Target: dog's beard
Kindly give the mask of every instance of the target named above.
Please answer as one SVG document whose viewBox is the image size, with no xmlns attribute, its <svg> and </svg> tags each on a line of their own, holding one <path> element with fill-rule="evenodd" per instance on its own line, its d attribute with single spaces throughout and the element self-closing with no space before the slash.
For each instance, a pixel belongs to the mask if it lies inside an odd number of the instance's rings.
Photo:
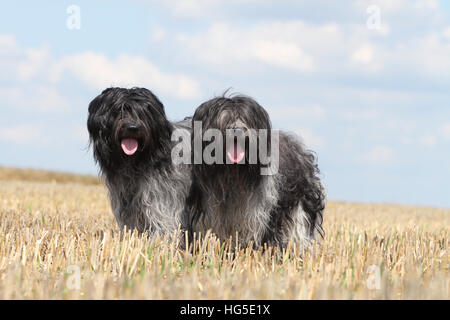
<svg viewBox="0 0 450 320">
<path fill-rule="evenodd" d="M 260 141 L 258 135 L 258 130 L 261 128 L 267 130 L 271 127 L 270 122 L 261 121 L 261 123 L 254 123 L 250 121 L 242 120 L 243 117 L 236 116 L 228 111 L 218 113 L 216 118 L 204 119 L 194 119 L 194 121 L 202 121 L 202 123 L 213 124 L 211 127 L 203 127 L 204 133 L 209 129 L 221 130 L 222 136 L 223 148 L 222 153 L 223 155 L 222 164 L 215 164 L 211 165 L 205 164 L 194 166 L 194 174 L 206 189 L 202 190 L 213 197 L 228 208 L 235 206 L 242 206 L 241 198 L 246 194 L 257 188 L 262 181 L 261 168 L 268 166 L 266 164 L 262 164 L 259 155 L 259 148 L 261 144 L 266 144 L 270 151 L 270 132 L 268 141 Z M 202 155 L 205 150 L 207 143 L 203 144 Z"/>
<path fill-rule="evenodd" d="M 125 161 L 129 158 L 130 159 L 138 157 L 144 152 L 152 148 L 151 141 L 151 133 L 148 126 L 145 122 L 138 119 L 119 119 L 115 121 L 114 142 L 116 145 L 116 152 L 122 152 L 122 155 Z"/>
<path fill-rule="evenodd" d="M 139 119 L 127 119 L 116 119 L 113 123 L 112 129 L 109 136 L 97 138 L 94 142 L 94 153 L 96 158 L 100 164 L 102 169 L 106 173 L 109 171 L 121 171 L 125 170 L 129 172 L 136 171 L 141 167 L 150 164 L 149 156 L 156 147 L 152 141 L 154 141 L 152 134 L 145 122 Z M 128 128 L 137 128 L 132 130 Z"/>
<path fill-rule="evenodd" d="M 203 164 L 194 166 L 194 174 L 198 181 L 202 181 L 203 192 L 215 200 L 215 202 L 223 206 L 225 212 L 233 209 L 233 206 L 241 206 L 243 202 L 239 201 L 247 192 L 251 192 L 260 184 L 262 177 L 260 174 L 261 166 L 260 162 L 254 163 L 249 163 L 249 154 L 248 141 L 241 143 L 235 140 L 231 142 L 229 146 L 224 145 L 223 154 L 223 164 L 213 164 L 209 165 Z"/>
<path fill-rule="evenodd" d="M 246 161 L 240 164 L 239 157 L 248 160 L 248 148 L 243 149 L 240 144 L 234 143 L 227 148 L 229 154 L 224 154 L 224 158 L 231 160 L 229 164 L 194 165 L 194 179 L 201 192 L 203 201 L 200 205 L 201 213 L 193 215 L 194 230 L 201 232 L 211 229 L 217 236 L 224 240 L 232 236 L 235 242 L 236 231 L 239 235 L 239 239 L 246 244 L 249 239 L 256 241 L 262 237 L 259 225 L 264 226 L 265 222 L 259 222 L 260 218 L 256 213 L 260 207 L 265 207 L 271 199 L 266 199 L 264 195 L 264 181 L 266 177 L 260 174 L 261 164 L 251 164 Z M 266 220 L 261 217 L 261 221 Z"/>
</svg>

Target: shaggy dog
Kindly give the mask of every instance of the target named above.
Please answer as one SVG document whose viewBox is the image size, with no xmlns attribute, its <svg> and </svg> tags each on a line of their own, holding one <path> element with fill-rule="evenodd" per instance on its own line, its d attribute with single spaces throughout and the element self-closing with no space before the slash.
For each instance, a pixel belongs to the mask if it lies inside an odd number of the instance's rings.
<svg viewBox="0 0 450 320">
<path fill-rule="evenodd" d="M 200 105 L 193 116 L 194 133 L 192 137 L 192 150 L 195 150 L 195 141 L 201 133 L 195 128 L 197 121 L 201 121 L 201 132 L 211 128 L 221 130 L 223 139 L 229 139 L 230 131 L 232 144 L 214 152 L 221 152 L 223 157 L 222 164 L 215 163 L 211 164 L 194 164 L 192 168 L 192 183 L 188 198 L 184 224 L 192 237 L 193 232 L 205 234 L 208 229 L 224 240 L 234 237 L 240 245 L 246 246 L 252 243 L 255 248 L 265 244 L 285 248 L 291 239 L 302 247 L 309 245 L 319 234 L 323 236 L 322 223 L 322 215 L 325 205 L 325 195 L 323 186 L 318 176 L 319 171 L 314 154 L 307 150 L 295 137 L 284 132 L 279 132 L 278 150 L 267 141 L 261 141 L 259 136 L 255 139 L 251 129 L 267 129 L 269 139 L 271 132 L 271 123 L 267 112 L 253 99 L 243 96 L 235 96 L 230 98 L 223 97 L 215 98 Z M 279 151 L 278 173 L 271 175 L 262 175 L 260 170 L 268 165 L 263 163 L 258 152 L 258 158 L 252 163 L 249 159 L 249 143 L 252 134 L 258 150 L 266 143 L 271 153 Z M 202 154 L 208 144 L 202 140 Z M 240 134 L 245 136 L 239 143 L 236 138 Z"/>
<path fill-rule="evenodd" d="M 188 167 L 184 165 L 174 165 L 171 160 L 171 151 L 175 142 L 171 141 L 172 132 L 177 129 L 189 136 L 190 132 L 190 121 L 185 121 L 177 123 L 172 123 L 167 120 L 163 105 L 153 93 L 143 88 L 126 89 L 122 88 L 109 88 L 105 90 L 90 103 L 87 125 L 94 154 L 94 158 L 99 165 L 108 189 L 113 212 L 122 231 L 125 226 L 128 230 L 136 229 L 140 232 L 147 231 L 151 234 L 162 234 L 175 231 L 179 226 L 190 184 L 190 172 Z"/>
</svg>

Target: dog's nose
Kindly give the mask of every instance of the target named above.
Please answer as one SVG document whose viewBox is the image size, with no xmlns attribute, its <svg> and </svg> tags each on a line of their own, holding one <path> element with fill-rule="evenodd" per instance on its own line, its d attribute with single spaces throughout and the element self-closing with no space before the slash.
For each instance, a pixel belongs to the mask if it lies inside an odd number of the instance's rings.
<svg viewBox="0 0 450 320">
<path fill-rule="evenodd" d="M 232 132 L 236 135 L 242 135 L 244 132 L 243 128 L 235 127 L 230 129 L 232 130 Z"/>
<path fill-rule="evenodd" d="M 130 132 L 135 132 L 139 131 L 140 127 L 139 125 L 131 124 L 127 126 L 126 125 L 126 130 Z"/>
</svg>

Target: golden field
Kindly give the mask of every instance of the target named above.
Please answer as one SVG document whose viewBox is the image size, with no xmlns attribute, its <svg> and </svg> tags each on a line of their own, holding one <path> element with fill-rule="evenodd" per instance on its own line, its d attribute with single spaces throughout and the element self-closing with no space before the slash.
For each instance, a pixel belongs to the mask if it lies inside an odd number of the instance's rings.
<svg viewBox="0 0 450 320">
<path fill-rule="evenodd" d="M 177 250 L 177 244 L 165 239 L 153 239 L 128 233 L 121 239 L 109 205 L 104 186 L 95 178 L 49 172 L 0 168 L 0 299 L 450 299 L 448 240 L 450 221 L 450 210 L 390 205 L 362 204 L 329 202 L 324 217 L 325 238 L 308 252 L 301 253 L 293 246 L 283 252 L 257 251 L 245 248 L 232 253 L 226 242 L 222 244 L 209 235 L 188 252 Z"/>
</svg>

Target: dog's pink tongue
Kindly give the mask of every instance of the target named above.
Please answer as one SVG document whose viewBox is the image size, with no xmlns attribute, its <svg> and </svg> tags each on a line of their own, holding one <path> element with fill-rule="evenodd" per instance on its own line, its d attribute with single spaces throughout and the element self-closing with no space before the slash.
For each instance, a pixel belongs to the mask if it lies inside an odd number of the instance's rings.
<svg viewBox="0 0 450 320">
<path fill-rule="evenodd" d="M 137 150 L 138 148 L 138 142 L 136 139 L 128 138 L 127 139 L 123 139 L 121 142 L 121 146 L 123 150 L 124 153 L 129 156 L 133 155 Z"/>
<path fill-rule="evenodd" d="M 244 158 L 245 154 L 244 150 L 237 144 L 235 142 L 234 146 L 230 147 L 227 153 L 227 155 L 230 161 L 234 163 L 238 163 Z"/>
</svg>

